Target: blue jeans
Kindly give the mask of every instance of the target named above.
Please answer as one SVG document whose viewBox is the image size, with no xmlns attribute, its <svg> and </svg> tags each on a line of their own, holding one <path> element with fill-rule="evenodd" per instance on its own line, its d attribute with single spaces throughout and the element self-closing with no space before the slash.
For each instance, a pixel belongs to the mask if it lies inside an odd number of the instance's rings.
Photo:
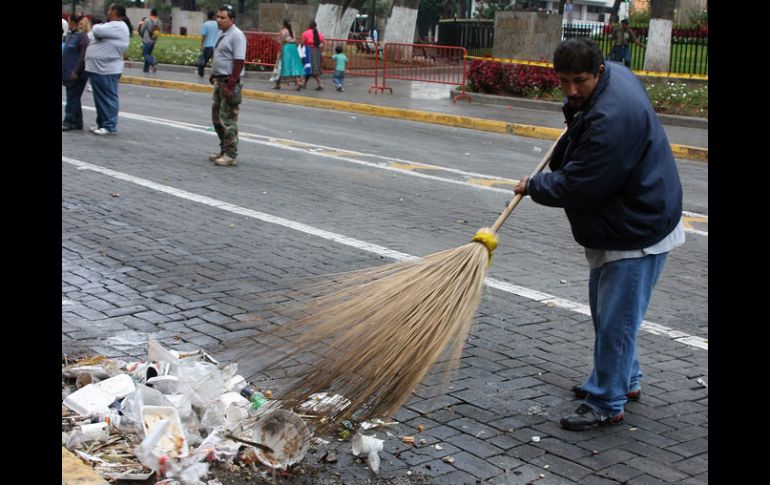
<svg viewBox="0 0 770 485">
<path fill-rule="evenodd" d="M 103 75 L 90 72 L 89 77 L 92 87 L 95 106 L 97 114 L 97 126 L 113 132 L 117 132 L 117 126 L 119 107 L 118 87 L 121 74 L 109 74 Z"/>
<path fill-rule="evenodd" d="M 619 62 L 623 62 L 627 67 L 630 67 L 631 63 L 630 46 L 619 46 L 617 45 L 613 47 L 611 55 L 611 61 Z"/>
<path fill-rule="evenodd" d="M 66 95 L 65 116 L 62 125 L 66 125 L 74 129 L 83 129 L 83 120 L 81 102 L 81 97 L 86 85 L 88 78 L 87 74 L 83 72 L 76 81 L 67 81 L 64 83 L 66 90 Z"/>
<path fill-rule="evenodd" d="M 143 71 L 148 73 L 150 66 L 156 63 L 155 57 L 151 55 L 155 45 L 155 42 L 142 42 L 142 54 L 144 58 L 144 62 Z"/>
<path fill-rule="evenodd" d="M 640 389 L 641 370 L 636 356 L 636 338 L 654 287 L 663 268 L 668 253 L 618 260 L 590 270 L 589 287 L 589 301 L 595 333 L 594 356 L 594 369 L 582 388 L 587 392 L 586 403 L 596 410 L 610 417 L 623 414 L 628 392 Z"/>
<path fill-rule="evenodd" d="M 344 71 L 341 71 L 335 70 L 333 74 L 333 79 L 332 77 L 333 84 L 335 88 L 339 87 L 343 87 L 344 83 Z"/>
</svg>

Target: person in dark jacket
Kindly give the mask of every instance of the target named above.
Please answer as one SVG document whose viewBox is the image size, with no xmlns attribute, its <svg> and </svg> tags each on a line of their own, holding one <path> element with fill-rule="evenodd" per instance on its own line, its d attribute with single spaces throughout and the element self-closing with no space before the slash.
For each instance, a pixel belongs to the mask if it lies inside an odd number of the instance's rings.
<svg viewBox="0 0 770 485">
<path fill-rule="evenodd" d="M 596 43 L 586 38 L 574 38 L 562 42 L 554 52 L 554 67 L 566 99 L 563 107 L 568 129 L 555 146 L 549 165 L 550 171 L 522 178 L 514 190 L 543 205 L 564 208 L 576 241 L 584 247 L 589 266 L 589 300 L 595 335 L 593 371 L 584 383 L 573 387 L 571 391 L 584 400 L 574 413 L 561 418 L 561 426 L 577 431 L 623 422 L 625 402 L 640 399 L 642 374 L 636 355 L 636 338 L 654 287 L 670 250 L 684 243 L 682 213 L 682 187 L 669 142 L 640 81 L 622 64 L 605 61 Z"/>
<path fill-rule="evenodd" d="M 89 41 L 85 24 L 79 26 L 80 16 L 73 13 L 69 19 L 69 28 L 72 33 L 66 38 L 62 55 L 62 82 L 66 90 L 65 118 L 62 122 L 62 131 L 77 130 L 83 130 L 83 119 L 81 103 L 81 99 L 88 77 L 85 71 L 85 54 Z"/>
</svg>

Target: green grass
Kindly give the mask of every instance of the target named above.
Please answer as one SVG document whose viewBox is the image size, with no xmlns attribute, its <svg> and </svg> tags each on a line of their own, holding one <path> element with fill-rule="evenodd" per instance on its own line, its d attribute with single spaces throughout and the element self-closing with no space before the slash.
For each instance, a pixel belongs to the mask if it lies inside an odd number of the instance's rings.
<svg viewBox="0 0 770 485">
<path fill-rule="evenodd" d="M 684 83 L 661 82 L 657 83 L 645 83 L 648 95 L 656 111 L 660 113 L 689 116 L 708 117 L 708 85 L 695 85 Z"/>
<path fill-rule="evenodd" d="M 153 55 L 156 59 L 158 63 L 167 64 L 188 65 L 193 66 L 201 51 L 200 48 L 201 42 L 200 37 L 182 38 L 162 36 L 157 42 L 153 51 Z M 133 34 L 131 38 L 128 50 L 126 52 L 128 59 L 134 61 L 143 61 L 140 35 Z"/>
</svg>

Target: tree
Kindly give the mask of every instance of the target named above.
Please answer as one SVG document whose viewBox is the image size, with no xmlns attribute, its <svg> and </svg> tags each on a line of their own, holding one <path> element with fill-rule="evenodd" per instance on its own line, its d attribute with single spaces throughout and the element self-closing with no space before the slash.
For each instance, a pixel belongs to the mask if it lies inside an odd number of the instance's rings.
<svg viewBox="0 0 770 485">
<path fill-rule="evenodd" d="M 445 0 L 422 0 L 419 5 L 417 20 L 419 38 L 424 38 L 429 30 L 431 30 L 438 22 L 442 15 L 442 11 L 445 7 Z"/>
<path fill-rule="evenodd" d="M 672 20 L 673 22 L 674 16 L 674 12 L 676 5 L 676 0 L 651 0 L 650 3 L 651 4 L 650 9 L 651 17 L 654 18 Z"/>
<path fill-rule="evenodd" d="M 610 19 L 611 23 L 616 23 L 620 21 L 619 16 L 618 14 L 620 6 L 623 0 L 614 0 L 614 2 L 611 11 L 611 17 Z"/>
</svg>

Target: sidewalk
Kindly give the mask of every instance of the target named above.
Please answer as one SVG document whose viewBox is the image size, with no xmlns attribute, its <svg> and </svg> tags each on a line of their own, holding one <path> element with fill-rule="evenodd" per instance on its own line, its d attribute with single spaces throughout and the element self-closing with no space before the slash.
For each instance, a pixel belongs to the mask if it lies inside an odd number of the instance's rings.
<svg viewBox="0 0 770 485">
<path fill-rule="evenodd" d="M 315 91 L 315 80 L 310 80 L 308 89 L 296 91 L 291 83 L 284 83 L 281 90 L 275 90 L 269 79 L 270 72 L 248 72 L 244 78 L 244 89 L 258 92 L 274 101 L 308 105 L 308 101 L 317 100 L 324 103 L 320 107 L 430 122 L 551 139 L 565 126 L 562 112 L 553 110 L 553 106 L 542 103 L 531 103 L 533 108 L 511 105 L 501 105 L 499 99 L 492 100 L 490 96 L 470 94 L 472 101 L 459 100 L 454 104 L 449 96 L 453 86 L 445 84 L 392 80 L 387 80 L 387 86 L 392 88 L 393 94 L 369 92 L 369 87 L 373 85 L 373 77 L 346 76 L 344 93 L 334 90 L 330 76 L 323 75 L 324 91 Z M 160 65 L 156 73 L 143 73 L 139 62 L 128 61 L 124 70 L 122 82 L 127 82 L 131 78 L 144 79 L 156 86 L 184 89 L 189 87 L 175 83 L 189 83 L 208 88 L 209 68 L 203 78 L 198 76 L 193 66 Z M 697 148 L 690 153 L 686 150 L 675 150 L 676 157 L 707 161 L 708 139 L 708 129 L 669 125 L 670 120 L 664 120 L 664 128 L 671 144 Z M 381 107 L 389 112 L 384 112 L 369 108 L 362 111 L 367 106 Z M 511 128 L 503 124 L 523 125 Z M 488 120 L 487 126 L 477 121 Z M 471 118 L 466 120 L 457 117 Z"/>
</svg>

